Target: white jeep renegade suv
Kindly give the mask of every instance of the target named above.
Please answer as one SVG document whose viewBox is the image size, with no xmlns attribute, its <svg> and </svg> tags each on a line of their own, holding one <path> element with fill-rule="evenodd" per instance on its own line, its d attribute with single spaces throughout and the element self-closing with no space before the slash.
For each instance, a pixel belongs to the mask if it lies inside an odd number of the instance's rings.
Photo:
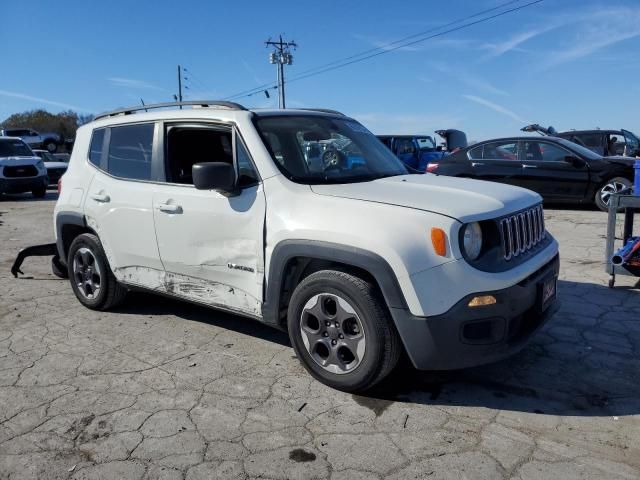
<svg viewBox="0 0 640 480">
<path fill-rule="evenodd" d="M 89 308 L 103 310 L 117 306 L 128 290 L 143 289 L 233 312 L 287 330 L 294 349 L 308 371 L 321 382 L 346 391 L 364 390 L 390 374 L 403 350 L 418 369 L 455 369 L 494 361 L 517 352 L 557 308 L 555 291 L 559 262 L 557 242 L 545 231 L 540 197 L 531 191 L 494 183 L 424 174 L 409 174 L 401 162 L 360 123 L 337 112 L 325 110 L 250 111 L 232 102 L 183 102 L 179 111 L 174 104 L 116 111 L 80 128 L 54 213 L 57 250 L 78 300 Z M 332 155 L 321 155 L 330 142 Z"/>
</svg>

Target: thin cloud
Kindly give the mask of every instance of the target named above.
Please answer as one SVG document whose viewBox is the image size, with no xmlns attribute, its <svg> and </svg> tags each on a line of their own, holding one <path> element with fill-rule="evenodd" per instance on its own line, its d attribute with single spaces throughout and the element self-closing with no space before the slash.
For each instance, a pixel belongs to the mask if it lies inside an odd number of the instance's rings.
<svg viewBox="0 0 640 480">
<path fill-rule="evenodd" d="M 431 63 L 432 68 L 441 73 L 454 77 L 455 79 L 476 90 L 484 91 L 486 93 L 504 96 L 509 96 L 510 94 L 506 91 L 492 84 L 488 81 L 480 77 L 476 74 L 470 74 L 467 72 L 458 68 L 453 69 L 443 63 Z M 420 80 L 425 81 L 423 77 L 419 77 Z"/>
<path fill-rule="evenodd" d="M 145 81 L 141 80 L 119 77 L 111 77 L 107 79 L 111 84 L 116 86 L 125 88 L 144 89 L 149 89 L 154 90 L 163 91 L 164 89 Z"/>
<path fill-rule="evenodd" d="M 49 105 L 72 110 L 83 112 L 91 112 L 88 109 L 81 107 L 61 102 L 56 101 L 33 96 L 25 94 L 3 90 L 0 90 L 0 96 L 25 100 L 36 103 L 41 104 Z"/>
<path fill-rule="evenodd" d="M 553 25 L 541 28 L 533 29 L 517 33 L 510 38 L 500 43 L 486 43 L 481 47 L 489 52 L 485 58 L 486 59 L 498 57 L 512 51 L 525 51 L 519 47 L 528 41 L 552 30 L 558 27 L 560 25 Z"/>
<path fill-rule="evenodd" d="M 504 115 L 516 121 L 521 124 L 526 124 L 531 123 L 520 116 L 514 112 L 502 106 L 490 101 L 480 97 L 472 95 L 461 95 L 466 99 L 484 106 L 496 112 Z"/>
<path fill-rule="evenodd" d="M 576 31 L 572 40 L 566 44 L 564 48 L 553 51 L 549 54 L 549 59 L 544 66 L 548 68 L 589 56 L 596 52 L 624 41 L 640 36 L 640 7 L 615 7 L 613 8 L 603 8 L 586 13 L 581 17 Z"/>
</svg>

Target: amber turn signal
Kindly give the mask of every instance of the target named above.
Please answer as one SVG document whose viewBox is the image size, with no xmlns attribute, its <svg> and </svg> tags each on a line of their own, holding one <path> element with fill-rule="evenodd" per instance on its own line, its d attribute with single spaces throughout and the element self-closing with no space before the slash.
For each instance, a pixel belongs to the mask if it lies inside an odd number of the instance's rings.
<svg viewBox="0 0 640 480">
<path fill-rule="evenodd" d="M 437 228 L 431 228 L 431 238 L 432 244 L 437 255 L 442 256 L 446 256 L 446 235 L 443 229 Z"/>
<path fill-rule="evenodd" d="M 497 303 L 496 298 L 492 295 L 485 295 L 483 296 L 476 296 L 468 303 L 468 307 L 475 307 L 492 305 Z"/>
</svg>

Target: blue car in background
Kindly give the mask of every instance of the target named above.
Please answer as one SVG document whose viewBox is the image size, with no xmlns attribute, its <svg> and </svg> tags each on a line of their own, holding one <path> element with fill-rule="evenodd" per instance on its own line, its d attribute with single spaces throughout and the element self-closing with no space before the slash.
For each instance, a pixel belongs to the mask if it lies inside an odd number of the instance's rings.
<svg viewBox="0 0 640 480">
<path fill-rule="evenodd" d="M 461 131 L 453 129 L 439 130 L 434 132 L 444 139 L 444 145 L 437 146 L 434 138 L 428 135 L 378 135 L 378 137 L 393 153 L 409 167 L 412 172 L 421 173 L 427 172 L 430 163 L 436 163 L 445 156 L 467 146 L 466 134 Z"/>
</svg>

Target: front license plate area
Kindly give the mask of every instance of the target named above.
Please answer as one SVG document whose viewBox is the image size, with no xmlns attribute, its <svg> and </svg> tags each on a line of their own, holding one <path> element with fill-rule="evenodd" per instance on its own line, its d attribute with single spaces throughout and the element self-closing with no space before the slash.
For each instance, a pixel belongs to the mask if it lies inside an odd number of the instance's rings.
<svg viewBox="0 0 640 480">
<path fill-rule="evenodd" d="M 557 292 L 557 278 L 555 275 L 546 278 L 542 281 L 538 283 L 538 310 L 543 313 L 556 298 Z"/>
</svg>

